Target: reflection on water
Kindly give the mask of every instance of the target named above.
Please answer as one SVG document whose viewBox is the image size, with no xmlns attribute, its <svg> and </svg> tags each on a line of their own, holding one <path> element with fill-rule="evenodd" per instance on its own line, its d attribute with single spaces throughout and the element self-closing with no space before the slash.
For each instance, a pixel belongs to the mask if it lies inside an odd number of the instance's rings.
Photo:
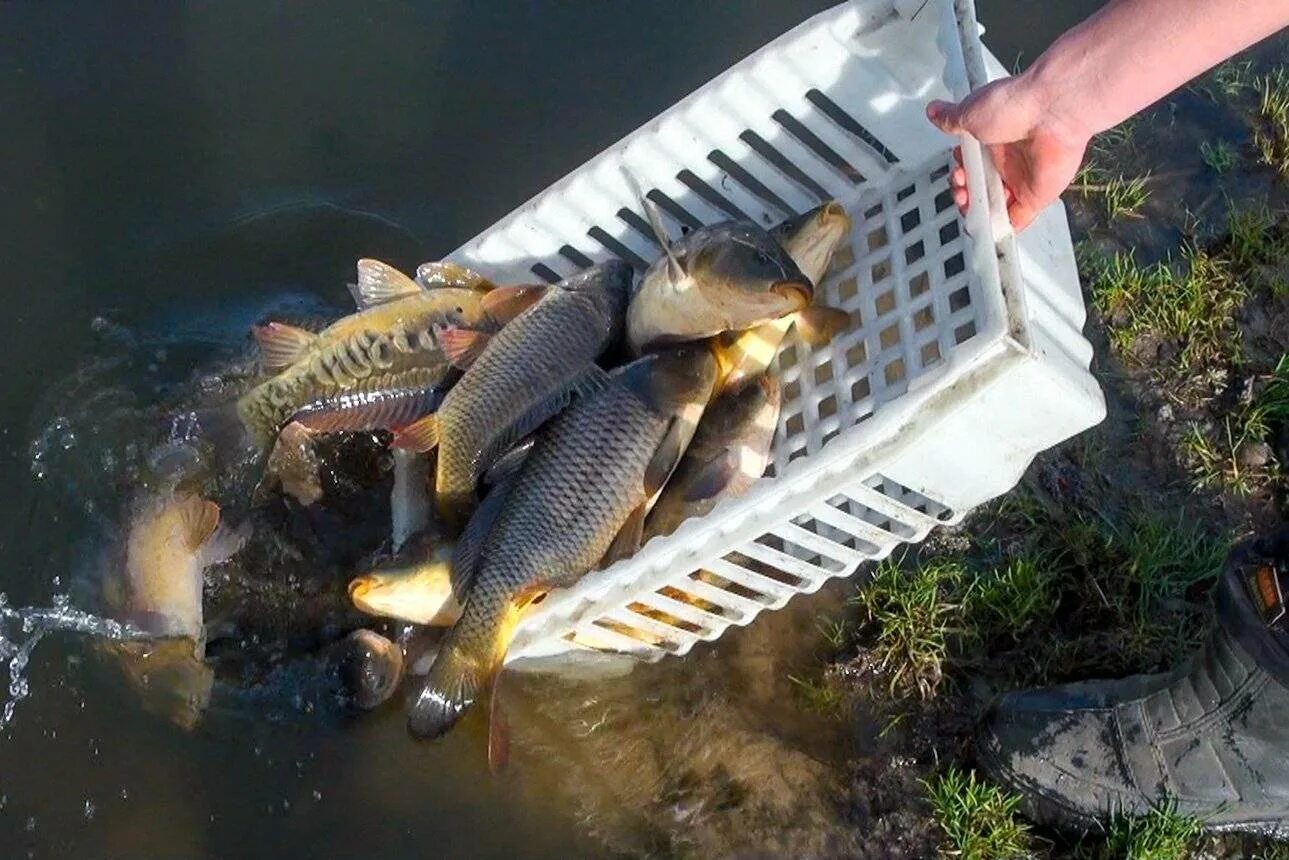
<svg viewBox="0 0 1289 860">
<path fill-rule="evenodd" d="M 0 115 L 5 116 L 6 158 L 0 161 L 0 251 L 11 287 L 0 327 L 8 371 L 0 391 L 0 541 L 5 560 L 0 587 L 11 598 L 0 613 L 0 657 L 9 667 L 0 760 L 0 843 L 9 855 L 197 857 L 303 855 L 567 856 L 604 850 L 717 853 L 730 844 L 845 849 L 847 837 L 825 813 L 840 793 L 826 764 L 845 747 L 826 725 L 798 715 L 786 681 L 815 607 L 807 604 L 732 634 L 717 647 L 600 685 L 519 676 L 505 686 L 515 734 L 515 767 L 499 779 L 486 776 L 483 728 L 476 720 L 434 745 L 409 742 L 398 703 L 359 719 L 333 707 L 318 654 L 353 621 L 336 604 L 355 559 L 379 543 L 388 474 L 373 465 L 374 486 L 356 486 L 340 508 L 311 514 L 279 507 L 262 529 L 284 540 L 257 544 L 210 577 L 213 616 L 254 596 L 262 611 L 211 652 L 220 671 L 210 711 L 190 734 L 148 715 L 88 644 L 87 634 L 129 638 L 137 632 L 93 615 L 96 581 L 147 453 L 170 432 L 160 406 L 192 393 L 214 395 L 246 358 L 246 326 L 269 313 L 305 320 L 343 310 L 354 259 L 373 255 L 406 269 L 455 245 L 737 59 L 827 3 L 769 0 L 732 13 L 724 3 L 488 4 L 320 1 L 302 6 L 239 1 L 215 5 L 173 3 L 123 16 L 109 4 L 0 4 Z M 1014 0 L 981 5 L 990 40 L 1005 63 L 1032 58 L 1059 28 L 1096 3 L 1043 4 Z"/>
</svg>

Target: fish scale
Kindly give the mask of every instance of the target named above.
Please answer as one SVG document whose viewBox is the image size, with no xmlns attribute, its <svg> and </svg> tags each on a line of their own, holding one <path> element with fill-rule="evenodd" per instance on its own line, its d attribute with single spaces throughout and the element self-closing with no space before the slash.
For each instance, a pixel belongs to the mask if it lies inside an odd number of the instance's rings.
<svg viewBox="0 0 1289 860">
<path fill-rule="evenodd" d="M 439 446 L 435 492 L 441 512 L 450 520 L 460 520 L 471 510 L 479 477 L 508 446 L 533 430 L 565 404 L 567 398 L 621 328 L 631 274 L 625 265 L 602 264 L 554 287 L 538 302 L 497 333 L 454 388 L 445 397 L 436 417 Z"/>
<path fill-rule="evenodd" d="M 678 457 L 689 437 L 677 431 L 696 405 L 706 404 L 716 380 L 716 363 L 710 352 L 702 348 L 681 348 L 642 359 L 611 374 L 604 388 L 576 401 L 544 428 L 513 481 L 480 554 L 461 617 L 447 635 L 439 657 L 410 709 L 409 726 L 415 735 L 436 736 L 450 728 L 500 666 L 525 599 L 552 587 L 567 587 L 598 564 L 633 514 L 640 510 L 663 475 L 652 474 L 659 460 Z"/>
</svg>

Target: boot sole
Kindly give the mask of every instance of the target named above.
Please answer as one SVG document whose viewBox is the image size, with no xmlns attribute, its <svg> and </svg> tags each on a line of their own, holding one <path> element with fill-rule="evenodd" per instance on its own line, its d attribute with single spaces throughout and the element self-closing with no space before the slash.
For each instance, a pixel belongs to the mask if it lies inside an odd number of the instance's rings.
<svg viewBox="0 0 1289 860">
<path fill-rule="evenodd" d="M 992 754 L 977 734 L 975 746 L 975 759 L 988 777 L 1021 797 L 1021 811 L 1032 820 L 1058 830 L 1082 834 L 1105 831 L 1106 816 L 1089 814 L 1043 795 L 1037 785 L 1010 770 L 1002 761 Z M 1234 822 L 1210 823 L 1201 818 L 1201 825 L 1204 832 L 1217 834 L 1240 833 L 1281 840 L 1289 839 L 1289 820 L 1272 819 Z"/>
</svg>

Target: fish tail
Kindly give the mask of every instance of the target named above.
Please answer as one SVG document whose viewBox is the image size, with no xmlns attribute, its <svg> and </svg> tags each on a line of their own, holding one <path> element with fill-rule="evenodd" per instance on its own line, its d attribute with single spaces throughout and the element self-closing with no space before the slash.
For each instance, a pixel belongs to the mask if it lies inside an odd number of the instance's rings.
<svg viewBox="0 0 1289 860">
<path fill-rule="evenodd" d="M 451 644 L 439 654 L 426 678 L 420 691 L 408 704 L 408 730 L 415 737 L 426 739 L 437 738 L 451 729 L 480 695 L 489 674 L 481 664 L 464 653 L 460 647 Z"/>
</svg>

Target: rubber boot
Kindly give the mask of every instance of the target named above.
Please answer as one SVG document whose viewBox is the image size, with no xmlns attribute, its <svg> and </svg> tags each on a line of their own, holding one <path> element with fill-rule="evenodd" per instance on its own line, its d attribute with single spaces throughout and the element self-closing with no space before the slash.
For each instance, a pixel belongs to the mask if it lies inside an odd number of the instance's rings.
<svg viewBox="0 0 1289 860">
<path fill-rule="evenodd" d="M 1217 589 L 1217 624 L 1206 644 L 1175 672 L 1113 681 L 1093 681 L 1009 694 L 995 704 L 976 737 L 979 764 L 995 781 L 1021 794 L 1032 817 L 1054 825 L 1089 829 L 1116 813 L 1141 815 L 1171 800 L 1181 814 L 1197 817 L 1211 830 L 1252 832 L 1283 838 L 1289 836 L 1289 644 L 1283 595 L 1289 584 L 1289 533 L 1289 528 L 1270 538 L 1246 542 L 1231 552 Z"/>
</svg>

